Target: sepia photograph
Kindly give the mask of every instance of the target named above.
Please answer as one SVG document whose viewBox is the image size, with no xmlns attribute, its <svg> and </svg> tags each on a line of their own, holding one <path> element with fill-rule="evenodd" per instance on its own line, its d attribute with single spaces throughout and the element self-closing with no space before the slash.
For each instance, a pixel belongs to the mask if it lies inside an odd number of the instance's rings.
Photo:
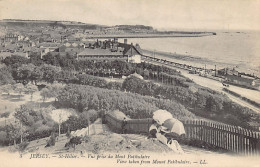
<svg viewBox="0 0 260 167">
<path fill-rule="evenodd" d="M 48 166 L 63 167 L 79 166 L 150 167 L 260 167 L 260 0 L 116 0 L 0 0 L 0 167 L 44 167 Z"/>
</svg>

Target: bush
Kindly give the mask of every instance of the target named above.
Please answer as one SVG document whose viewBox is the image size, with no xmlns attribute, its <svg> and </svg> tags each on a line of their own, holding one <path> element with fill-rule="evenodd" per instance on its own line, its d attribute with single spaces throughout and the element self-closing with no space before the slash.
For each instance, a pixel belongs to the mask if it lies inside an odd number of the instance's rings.
<svg viewBox="0 0 260 167">
<path fill-rule="evenodd" d="M 67 85 L 61 92 L 58 97 L 58 101 L 59 107 L 72 107 L 82 112 L 84 108 L 92 109 L 98 111 L 102 110 L 107 111 L 112 111 L 117 109 L 123 112 L 128 115 L 132 118 L 145 118 L 152 117 L 152 113 L 159 108 L 166 109 L 173 114 L 176 118 L 184 119 L 191 118 L 195 118 L 194 114 L 191 113 L 185 109 L 182 105 L 175 102 L 176 101 L 168 100 L 158 99 L 151 97 L 145 97 L 137 94 L 129 93 L 125 93 L 120 91 L 114 90 L 110 90 L 80 85 Z"/>
<path fill-rule="evenodd" d="M 10 114 L 10 112 L 5 112 L 0 114 L 0 118 L 8 118 Z"/>
<path fill-rule="evenodd" d="M 4 131 L 0 131 L 0 145 L 2 146 L 10 144 L 9 143 L 9 141 L 7 137 L 8 137 L 6 132 Z"/>
<path fill-rule="evenodd" d="M 81 117 L 87 120 L 89 116 L 90 121 L 93 122 L 99 117 L 99 112 L 95 110 L 91 109 L 92 110 L 84 111 L 80 114 L 80 118 Z"/>
<path fill-rule="evenodd" d="M 19 144 L 19 151 L 22 152 L 26 149 L 29 144 L 29 142 L 25 141 L 23 141 L 23 142 Z"/>
<path fill-rule="evenodd" d="M 70 147 L 74 148 L 75 151 L 75 146 L 81 144 L 82 142 L 82 138 L 78 136 L 74 137 L 72 137 L 69 142 L 65 144 L 65 147 Z"/>
<path fill-rule="evenodd" d="M 58 136 L 57 133 L 55 133 L 53 132 L 50 137 L 51 138 L 47 141 L 47 145 L 44 147 L 50 147 L 55 145 L 56 141 L 56 137 Z"/>
</svg>

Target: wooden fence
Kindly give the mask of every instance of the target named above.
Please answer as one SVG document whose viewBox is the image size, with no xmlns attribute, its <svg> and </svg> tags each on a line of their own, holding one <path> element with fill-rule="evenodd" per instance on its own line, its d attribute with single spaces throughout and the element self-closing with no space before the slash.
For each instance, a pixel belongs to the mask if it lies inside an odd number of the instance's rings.
<svg viewBox="0 0 260 167">
<path fill-rule="evenodd" d="M 194 139 L 201 141 L 203 141 L 211 145 L 227 150 L 237 153 L 242 153 L 248 155 L 260 155 L 260 133 L 250 130 L 234 126 L 227 125 L 214 123 L 208 121 L 196 120 L 188 120 L 184 122 L 184 128 L 185 126 L 186 136 L 187 138 Z"/>
<path fill-rule="evenodd" d="M 234 126 L 220 124 L 202 120 L 187 120 L 183 122 L 186 133 L 185 137 L 188 139 L 191 139 L 205 142 L 210 145 L 226 150 L 241 154 L 250 155 L 260 155 L 260 133 L 250 130 Z M 128 120 L 126 127 L 127 133 L 149 133 L 149 128 L 152 123 L 152 118 L 146 119 L 138 119 Z M 122 122 L 124 121 L 118 119 L 114 117 L 107 113 L 106 118 L 107 124 L 113 129 L 120 132 L 122 129 Z"/>
<path fill-rule="evenodd" d="M 136 119 L 128 120 L 125 128 L 126 128 L 127 133 L 149 133 L 149 129 L 152 124 L 153 119 L 149 119 L 149 118 L 147 119 Z M 123 121 L 118 119 L 114 117 L 109 114 L 107 114 L 106 117 L 106 119 L 108 126 L 117 131 L 122 131 L 122 123 Z"/>
</svg>

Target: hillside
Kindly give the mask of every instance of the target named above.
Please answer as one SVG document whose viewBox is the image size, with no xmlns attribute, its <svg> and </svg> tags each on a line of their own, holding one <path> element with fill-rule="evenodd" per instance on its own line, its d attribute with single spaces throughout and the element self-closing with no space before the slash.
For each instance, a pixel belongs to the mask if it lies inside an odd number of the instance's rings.
<svg viewBox="0 0 260 167">
<path fill-rule="evenodd" d="M 146 33 L 150 34 L 167 35 L 177 34 L 182 35 L 202 35 L 204 34 L 211 35 L 214 33 L 212 32 L 201 32 L 181 31 L 159 31 L 155 29 L 151 26 L 141 25 L 121 25 L 109 26 L 105 25 L 93 24 L 86 23 L 74 21 L 64 21 L 44 20 L 30 20 L 10 19 L 3 19 L 5 20 L 0 20 L 0 26 L 18 27 L 22 28 L 23 27 L 29 27 L 31 28 L 45 26 L 57 27 L 61 27 L 65 29 L 69 28 L 84 29 L 101 31 L 105 31 L 116 30 L 116 32 L 133 33 Z"/>
</svg>

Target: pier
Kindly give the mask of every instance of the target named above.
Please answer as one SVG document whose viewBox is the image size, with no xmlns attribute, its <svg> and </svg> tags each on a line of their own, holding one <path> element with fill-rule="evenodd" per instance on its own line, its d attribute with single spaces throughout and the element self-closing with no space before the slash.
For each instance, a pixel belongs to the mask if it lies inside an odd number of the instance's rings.
<svg viewBox="0 0 260 167">
<path fill-rule="evenodd" d="M 214 34 L 212 33 L 206 33 L 194 34 L 186 33 L 188 34 L 182 33 L 177 33 L 175 34 L 118 34 L 110 34 L 106 35 L 102 34 L 98 35 L 93 34 L 89 34 L 84 37 L 87 39 L 101 39 L 118 38 L 164 38 L 181 37 L 197 37 L 210 36 Z"/>
</svg>

